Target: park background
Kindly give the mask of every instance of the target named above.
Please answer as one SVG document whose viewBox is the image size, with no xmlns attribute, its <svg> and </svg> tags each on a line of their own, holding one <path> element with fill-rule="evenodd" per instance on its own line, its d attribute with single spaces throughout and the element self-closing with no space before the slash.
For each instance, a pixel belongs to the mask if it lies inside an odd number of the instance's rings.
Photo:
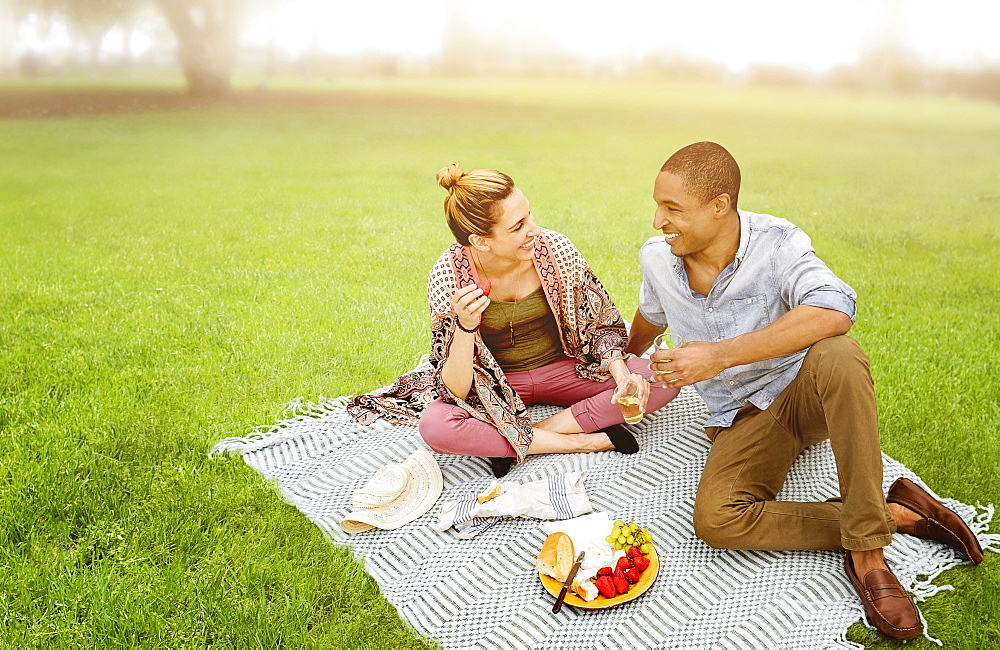
<svg viewBox="0 0 1000 650">
<path fill-rule="evenodd" d="M 989 3 L 960 1 L 943 8 L 919 0 L 837 4 L 707 2 L 697 7 L 639 1 L 600 11 L 565 2 L 506 2 L 488 9 L 473 2 L 374 2 L 359 8 L 330 3 L 204 0 L 0 0 L 0 513 L 0 642 L 9 647 L 206 646 L 422 647 L 361 568 L 239 460 L 207 457 L 214 442 L 278 420 L 289 401 L 371 391 L 413 366 L 428 344 L 425 274 L 450 240 L 433 174 L 448 162 L 506 170 L 527 194 L 539 223 L 571 236 L 627 318 L 637 306 L 637 248 L 652 234 L 652 180 L 664 158 L 680 146 L 706 138 L 728 146 L 744 170 L 740 207 L 787 218 L 809 232 L 820 256 L 859 293 L 859 319 L 852 332 L 873 359 L 885 452 L 908 466 L 940 494 L 970 503 L 1000 503 L 1000 379 L 997 372 L 1000 216 L 1000 51 L 988 32 L 998 13 Z M 983 566 L 950 569 L 937 582 L 956 586 L 921 605 L 932 633 L 952 648 L 1000 645 L 999 570 L 991 553 Z M 857 624 L 849 637 L 876 648 L 893 646 Z"/>
</svg>

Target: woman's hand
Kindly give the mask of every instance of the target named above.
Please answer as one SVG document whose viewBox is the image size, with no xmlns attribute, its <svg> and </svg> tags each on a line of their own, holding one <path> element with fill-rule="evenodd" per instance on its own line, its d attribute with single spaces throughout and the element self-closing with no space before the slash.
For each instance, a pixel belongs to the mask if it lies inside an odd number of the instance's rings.
<svg viewBox="0 0 1000 650">
<path fill-rule="evenodd" d="M 481 323 L 483 313 L 490 303 L 490 299 L 484 295 L 483 290 L 473 284 L 458 289 L 451 299 L 452 308 L 463 328 L 470 330 L 477 328 Z"/>
<path fill-rule="evenodd" d="M 608 367 L 616 383 L 616 388 L 610 402 L 617 404 L 618 398 L 627 393 L 631 393 L 631 385 L 635 386 L 634 395 L 639 398 L 639 408 L 645 414 L 651 386 L 644 376 L 631 372 L 624 360 L 616 360 Z"/>
</svg>

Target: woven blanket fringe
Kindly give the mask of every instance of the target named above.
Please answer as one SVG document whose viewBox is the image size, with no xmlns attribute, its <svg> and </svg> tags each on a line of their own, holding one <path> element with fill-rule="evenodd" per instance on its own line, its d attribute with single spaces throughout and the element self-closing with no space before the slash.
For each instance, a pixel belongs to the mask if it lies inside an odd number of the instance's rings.
<svg viewBox="0 0 1000 650">
<path fill-rule="evenodd" d="M 306 402 L 303 397 L 295 398 L 285 406 L 276 424 L 257 426 L 246 436 L 228 437 L 218 442 L 208 453 L 210 458 L 229 452 L 244 454 L 259 450 L 282 440 L 284 432 L 291 430 L 293 424 L 306 420 L 324 417 L 338 412 L 346 413 L 346 407 L 352 398 L 351 396 L 342 396 L 335 398 L 327 398 L 320 395 L 317 402 Z"/>
<path fill-rule="evenodd" d="M 317 402 L 306 402 L 303 397 L 295 398 L 286 405 L 282 412 L 278 424 L 257 426 L 246 436 L 224 438 L 209 451 L 209 457 L 219 456 L 227 452 L 246 454 L 269 446 L 283 439 L 282 433 L 289 429 L 292 424 L 305 420 L 319 418 L 335 413 L 346 413 L 346 407 L 354 396 L 342 396 L 335 398 L 326 398 L 320 395 Z M 423 354 L 413 371 L 418 371 L 431 367 L 428 354 Z M 375 392 L 388 390 L 391 386 L 385 386 Z"/>
<path fill-rule="evenodd" d="M 995 509 L 993 504 L 981 505 L 977 503 L 977 508 L 983 510 L 973 520 L 971 527 L 979 539 L 984 551 L 988 551 L 996 553 L 1000 553 L 1000 533 L 988 533 L 989 527 L 994 517 Z"/>
<path fill-rule="evenodd" d="M 852 622 L 840 632 L 829 647 L 832 648 L 843 648 L 853 650 L 864 650 L 864 645 L 847 639 L 846 635 L 849 628 L 854 623 Z M 844 603 L 843 605 L 849 608 L 857 611 L 857 616 L 863 624 L 870 629 L 876 629 L 868 624 L 863 606 L 859 603 L 849 603 L 851 604 Z"/>
</svg>

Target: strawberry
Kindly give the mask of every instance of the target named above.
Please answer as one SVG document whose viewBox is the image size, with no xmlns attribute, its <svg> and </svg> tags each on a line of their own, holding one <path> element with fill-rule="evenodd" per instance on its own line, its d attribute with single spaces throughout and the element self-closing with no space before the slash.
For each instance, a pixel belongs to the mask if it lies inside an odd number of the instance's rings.
<svg viewBox="0 0 1000 650">
<path fill-rule="evenodd" d="M 641 550 L 636 546 L 630 546 L 626 551 L 626 556 L 633 559 L 637 557 L 642 555 Z"/>
<path fill-rule="evenodd" d="M 595 583 L 600 593 L 604 596 L 608 598 L 616 596 L 617 592 L 613 578 L 610 576 L 602 576 L 597 579 Z"/>
<path fill-rule="evenodd" d="M 600 568 L 597 572 L 598 576 L 611 576 L 613 573 L 613 568 L 609 567 L 604 567 Z"/>
<path fill-rule="evenodd" d="M 641 572 L 645 571 L 649 567 L 650 561 L 648 557 L 640 556 L 633 559 L 634 567 Z"/>
<path fill-rule="evenodd" d="M 476 286 L 482 290 L 485 296 L 489 296 L 492 286 L 490 281 L 487 277 L 476 282 Z"/>
<path fill-rule="evenodd" d="M 622 557 L 618 560 L 616 568 L 624 570 L 630 568 L 634 565 L 633 564 L 632 560 L 627 557 Z"/>
<path fill-rule="evenodd" d="M 640 577 L 640 573 L 638 569 L 634 567 L 624 570 L 624 575 L 627 580 L 631 583 L 635 583 L 639 581 Z"/>
<path fill-rule="evenodd" d="M 631 585 L 625 577 L 617 577 L 617 576 L 613 578 L 614 584 L 618 594 L 623 594 L 627 593 Z"/>
</svg>

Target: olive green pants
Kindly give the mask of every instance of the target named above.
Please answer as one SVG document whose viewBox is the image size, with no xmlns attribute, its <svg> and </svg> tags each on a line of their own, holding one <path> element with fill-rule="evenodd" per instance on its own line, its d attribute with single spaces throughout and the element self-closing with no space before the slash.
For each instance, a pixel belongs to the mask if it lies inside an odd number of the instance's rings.
<svg viewBox="0 0 1000 650">
<path fill-rule="evenodd" d="M 838 549 L 869 550 L 889 545 L 895 525 L 882 490 L 882 465 L 874 387 L 867 357 L 856 341 L 844 335 L 821 340 L 810 348 L 795 379 L 765 411 L 748 404 L 739 411 L 731 427 L 708 427 L 705 432 L 713 442 L 699 486 L 693 515 L 696 535 L 715 548 L 759 550 Z M 819 502 L 775 501 L 796 457 L 806 447 L 829 438 L 835 458 L 841 499 Z"/>
</svg>

